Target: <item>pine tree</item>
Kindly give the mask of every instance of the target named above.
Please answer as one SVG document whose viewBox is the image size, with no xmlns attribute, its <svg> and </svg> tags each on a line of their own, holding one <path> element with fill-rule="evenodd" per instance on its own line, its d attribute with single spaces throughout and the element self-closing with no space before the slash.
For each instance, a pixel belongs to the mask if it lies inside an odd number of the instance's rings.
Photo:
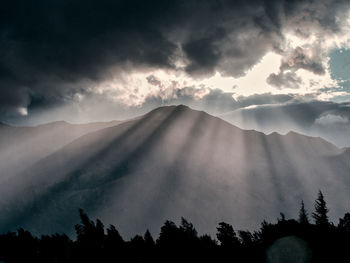
<svg viewBox="0 0 350 263">
<path fill-rule="evenodd" d="M 301 205 L 299 213 L 299 223 L 305 225 L 309 224 L 309 221 L 308 214 L 305 208 L 303 200 L 301 201 Z"/>
<path fill-rule="evenodd" d="M 240 238 L 240 240 L 243 246 L 251 246 L 253 243 L 254 238 L 252 233 L 248 231 L 238 231 L 238 234 Z"/>
<path fill-rule="evenodd" d="M 220 222 L 219 225 L 219 227 L 217 227 L 217 238 L 220 242 L 222 247 L 231 247 L 238 246 L 240 242 L 239 241 L 233 228 L 232 225 L 228 224 L 224 222 Z"/>
<path fill-rule="evenodd" d="M 340 218 L 339 221 L 338 227 L 343 231 L 345 231 L 349 233 L 350 233 L 350 213 L 346 213 L 343 218 Z"/>
<path fill-rule="evenodd" d="M 319 191 L 318 196 L 318 198 L 316 199 L 314 207 L 315 207 L 315 211 L 312 215 L 315 221 L 316 225 L 323 226 L 327 226 L 329 225 L 328 212 L 329 211 L 327 207 L 326 202 L 324 199 L 324 197 L 321 191 Z"/>
<path fill-rule="evenodd" d="M 144 235 L 145 244 L 150 247 L 153 247 L 155 244 L 155 242 L 149 230 L 147 228 L 147 230 Z"/>
<path fill-rule="evenodd" d="M 286 221 L 285 214 L 281 212 L 280 213 L 280 218 L 277 218 L 278 223 L 279 222 L 283 222 Z"/>
<path fill-rule="evenodd" d="M 104 226 L 101 220 L 97 219 L 96 221 L 95 228 L 96 241 L 100 242 L 101 244 L 104 241 L 105 237 L 104 230 Z"/>
<path fill-rule="evenodd" d="M 94 236 L 95 228 L 95 224 L 88 216 L 83 210 L 84 209 L 79 209 L 80 218 L 81 220 L 81 224 L 76 224 L 75 227 L 76 232 L 77 236 L 77 241 L 79 242 L 83 242 L 88 241 Z"/>
<path fill-rule="evenodd" d="M 109 229 L 108 227 L 107 230 L 107 241 L 112 244 L 115 245 L 120 245 L 124 243 L 124 241 L 120 234 L 114 225 L 110 225 Z"/>
<path fill-rule="evenodd" d="M 196 239 L 197 237 L 197 232 L 192 223 L 189 222 L 184 218 L 182 216 L 181 220 L 181 224 L 179 228 L 183 234 L 186 239 Z"/>
</svg>

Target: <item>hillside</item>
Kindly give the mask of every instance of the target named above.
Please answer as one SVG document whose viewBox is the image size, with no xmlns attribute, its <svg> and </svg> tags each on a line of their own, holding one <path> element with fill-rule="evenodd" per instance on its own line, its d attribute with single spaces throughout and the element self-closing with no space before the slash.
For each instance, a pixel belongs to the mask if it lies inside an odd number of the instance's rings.
<svg viewBox="0 0 350 263">
<path fill-rule="evenodd" d="M 332 209 L 331 217 L 338 217 L 348 210 L 350 179 L 348 172 L 350 168 L 350 157 L 342 150 L 320 138 L 310 137 L 291 132 L 286 135 L 274 133 L 267 135 L 251 130 L 242 130 L 220 119 L 203 112 L 193 110 L 185 106 L 171 106 L 156 109 L 137 119 L 125 122 L 115 126 L 91 132 L 78 138 L 37 162 L 24 172 L 17 174 L 1 186 L 1 201 L 0 232 L 21 226 L 42 233 L 57 231 L 72 232 L 72 222 L 78 222 L 77 208 L 83 208 L 93 217 L 100 217 L 106 224 L 114 222 L 125 236 L 144 232 L 146 227 L 155 232 L 166 219 L 178 221 L 181 216 L 188 218 L 196 225 L 200 232 L 212 231 L 220 220 L 229 222 L 242 229 L 256 227 L 264 219 L 274 219 L 282 212 L 289 216 L 295 217 L 302 199 L 310 210 L 318 189 L 322 189 Z"/>
<path fill-rule="evenodd" d="M 118 125 L 120 122 L 116 121 L 84 124 L 71 124 L 63 121 L 59 121 L 32 127 L 16 127 L 0 123 L 0 166 L 2 179 L 11 175 L 19 172 L 27 167 L 52 153 L 81 136 L 107 127 Z"/>
</svg>

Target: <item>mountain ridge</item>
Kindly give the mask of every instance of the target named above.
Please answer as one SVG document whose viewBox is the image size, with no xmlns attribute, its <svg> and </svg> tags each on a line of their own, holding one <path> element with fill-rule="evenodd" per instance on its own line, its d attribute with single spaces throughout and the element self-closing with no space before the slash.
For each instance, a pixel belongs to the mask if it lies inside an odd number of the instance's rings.
<svg viewBox="0 0 350 263">
<path fill-rule="evenodd" d="M 287 135 L 268 135 L 255 131 L 243 130 L 207 113 L 193 110 L 185 106 L 170 106 L 156 109 L 136 119 L 83 135 L 62 148 L 34 164 L 26 173 L 17 175 L 17 179 L 8 184 L 9 191 L 2 190 L 1 207 L 7 207 L 5 215 L 0 216 L 0 230 L 17 226 L 23 226 L 42 233 L 59 229 L 63 232 L 72 232 L 67 226 L 77 219 L 77 208 L 83 208 L 92 215 L 100 218 L 107 222 L 116 222 L 123 233 L 129 234 L 144 231 L 146 226 L 156 230 L 165 219 L 175 219 L 183 215 L 190 219 L 204 232 L 211 229 L 222 219 L 244 228 L 255 226 L 264 219 L 278 216 L 279 212 L 284 212 L 288 216 L 293 211 L 283 211 L 285 206 L 297 209 L 302 198 L 309 205 L 318 189 L 325 188 L 336 216 L 346 210 L 347 202 L 340 203 L 336 200 L 347 200 L 347 188 L 350 184 L 346 171 L 350 168 L 347 155 L 342 155 L 340 149 L 324 140 L 305 136 L 294 133 Z M 47 218 L 56 218 L 55 222 L 48 222 Z M 242 213 L 234 214 L 235 209 Z M 200 218 L 208 218 L 205 222 Z"/>
<path fill-rule="evenodd" d="M 60 121 L 34 126 L 27 126 L 21 127 L 5 125 L 0 127 L 0 167 L 3 173 L 14 174 L 26 168 L 31 164 L 52 153 L 68 143 L 73 141 L 79 137 L 90 132 L 96 131 L 100 129 L 117 125 L 123 122 L 120 121 L 102 122 L 83 124 L 71 124 L 64 121 Z"/>
</svg>

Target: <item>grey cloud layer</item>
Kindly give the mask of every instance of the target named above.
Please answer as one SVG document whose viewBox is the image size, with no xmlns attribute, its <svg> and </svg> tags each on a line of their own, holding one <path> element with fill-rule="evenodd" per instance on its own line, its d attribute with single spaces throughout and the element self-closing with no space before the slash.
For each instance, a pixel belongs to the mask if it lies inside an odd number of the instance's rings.
<svg viewBox="0 0 350 263">
<path fill-rule="evenodd" d="M 69 104 L 76 93 L 89 95 L 91 91 L 85 87 L 87 82 L 98 82 L 109 77 L 112 71 L 151 68 L 175 68 L 179 60 L 186 62 L 185 67 L 181 69 L 194 77 L 209 75 L 218 69 L 223 75 L 240 76 L 255 64 L 269 51 L 284 52 L 281 48 L 284 42 L 283 29 L 291 29 L 301 36 L 306 36 L 310 30 L 319 30 L 325 33 L 338 31 L 341 22 L 337 19 L 346 9 L 347 1 L 330 0 L 316 1 L 269 1 L 265 0 L 239 1 L 156 1 L 127 0 L 113 1 L 102 0 L 98 1 L 85 0 L 65 1 L 54 0 L 48 1 L 26 1 L 13 0 L 3 2 L 0 8 L 0 115 L 2 120 L 14 113 L 18 107 L 28 107 L 30 111 L 37 108 L 46 108 Z M 317 63 L 317 57 L 311 61 L 303 59 L 302 51 L 293 56 L 299 67 L 322 74 L 323 66 Z M 286 79 L 290 82 L 290 76 L 281 76 L 271 82 L 278 83 Z"/>
<path fill-rule="evenodd" d="M 223 114 L 219 116 L 228 121 L 245 129 L 253 129 L 268 133 L 275 132 L 286 133 L 290 131 L 295 131 L 312 136 L 319 136 L 333 143 L 340 147 L 350 147 L 350 103 L 342 103 L 311 101 L 301 101 L 295 98 L 287 103 L 272 105 L 263 105 L 252 108 L 244 108 L 233 111 L 230 113 Z"/>
<path fill-rule="evenodd" d="M 301 78 L 296 75 L 296 70 L 303 69 L 309 71 L 317 75 L 324 75 L 326 72 L 326 68 L 327 66 L 325 62 L 327 57 L 327 53 L 320 45 L 316 43 L 316 44 L 306 47 L 299 47 L 299 46 L 294 49 L 284 52 L 286 53 L 282 61 L 280 68 L 280 72 L 277 74 L 273 73 L 268 77 L 267 82 L 270 84 L 279 88 L 283 87 L 292 88 L 298 88 L 298 85 L 302 82 Z"/>
</svg>

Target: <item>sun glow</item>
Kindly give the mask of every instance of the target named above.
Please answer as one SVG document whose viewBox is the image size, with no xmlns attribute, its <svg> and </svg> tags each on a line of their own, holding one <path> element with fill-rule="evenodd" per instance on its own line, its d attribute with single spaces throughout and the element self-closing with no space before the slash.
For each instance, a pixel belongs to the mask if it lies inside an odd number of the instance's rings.
<svg viewBox="0 0 350 263">
<path fill-rule="evenodd" d="M 210 89 L 220 89 L 225 92 L 229 92 L 234 94 L 234 96 L 247 96 L 253 94 L 259 94 L 273 91 L 277 92 L 279 91 L 266 82 L 266 78 L 273 72 L 277 72 L 280 64 L 281 56 L 273 53 L 269 53 L 262 58 L 261 62 L 248 71 L 245 76 L 238 78 L 223 76 L 217 71 L 212 77 L 201 79 L 194 79 L 182 71 L 168 70 L 155 70 L 144 72 L 133 72 L 116 76 L 104 82 L 99 84 L 96 88 L 92 89 L 98 94 L 107 94 L 110 99 L 123 102 L 127 105 L 141 105 L 147 97 L 158 96 L 163 99 L 176 98 L 177 91 L 190 87 L 198 92 L 191 94 L 195 99 L 199 99 L 208 94 Z"/>
<path fill-rule="evenodd" d="M 337 96 L 346 95 L 347 93 L 339 90 L 338 80 L 333 79 L 328 65 L 329 61 L 329 53 L 333 48 L 350 47 L 350 17 L 342 25 L 341 30 L 344 34 L 334 34 L 332 38 L 324 39 L 316 32 L 307 37 L 298 35 L 294 32 L 284 32 L 285 44 L 281 48 L 281 52 L 269 52 L 243 76 L 238 78 L 224 76 L 217 71 L 213 75 L 200 79 L 191 77 L 180 67 L 176 69 L 153 69 L 138 71 L 129 71 L 113 75 L 104 82 L 96 84 L 89 90 L 100 95 L 106 95 L 110 100 L 118 102 L 128 106 L 140 106 L 149 98 L 159 98 L 163 100 L 176 99 L 179 94 L 191 96 L 195 100 L 201 99 L 215 89 L 219 89 L 225 92 L 232 93 L 233 98 L 267 93 L 274 94 L 286 94 L 311 95 L 314 99 L 329 100 Z M 289 83 L 283 83 L 278 87 L 267 81 L 271 73 L 280 78 L 285 74 L 291 74 L 296 81 Z M 312 67 L 315 59 L 325 72 L 314 72 L 307 67 Z"/>
</svg>

